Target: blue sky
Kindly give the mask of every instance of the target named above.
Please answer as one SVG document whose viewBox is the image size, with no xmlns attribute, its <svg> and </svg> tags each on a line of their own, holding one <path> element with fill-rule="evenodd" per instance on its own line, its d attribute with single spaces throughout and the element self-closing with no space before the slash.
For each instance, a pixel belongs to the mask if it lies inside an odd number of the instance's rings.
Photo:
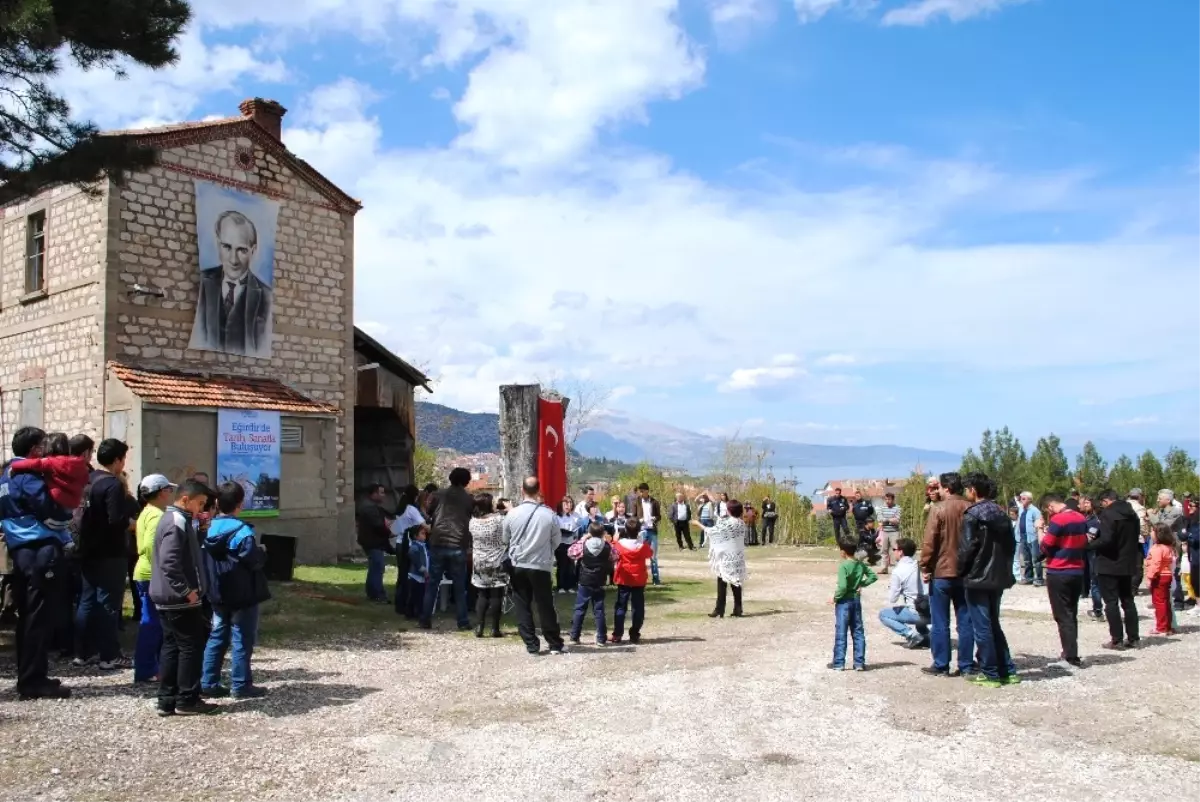
<svg viewBox="0 0 1200 802">
<path fill-rule="evenodd" d="M 495 409 L 497 384 L 550 378 L 611 389 L 613 408 L 710 433 L 751 433 L 821 443 L 896 443 L 958 449 L 975 442 L 983 427 L 1009 424 L 1027 440 L 1052 430 L 1068 438 L 1194 442 L 1200 435 L 1200 280 L 1197 222 L 1199 10 L 1196 3 L 1103 0 L 609 0 L 204 0 L 173 69 L 117 81 L 68 69 L 61 84 L 77 111 L 109 128 L 230 114 L 247 95 L 272 96 L 288 106 L 284 142 L 365 203 L 356 226 L 356 321 L 438 378 L 434 400 L 467 409 Z"/>
</svg>

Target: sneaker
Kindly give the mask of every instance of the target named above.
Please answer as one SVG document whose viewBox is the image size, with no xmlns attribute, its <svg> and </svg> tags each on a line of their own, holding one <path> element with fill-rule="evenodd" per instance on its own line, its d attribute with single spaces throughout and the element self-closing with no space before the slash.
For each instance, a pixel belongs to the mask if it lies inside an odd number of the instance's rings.
<svg viewBox="0 0 1200 802">
<path fill-rule="evenodd" d="M 597 639 L 594 644 L 598 647 L 603 647 L 607 646 L 607 641 Z"/>
<path fill-rule="evenodd" d="M 171 717 L 177 714 L 175 708 L 170 708 L 156 707 L 156 714 L 160 717 Z"/>
<path fill-rule="evenodd" d="M 867 670 L 865 665 L 856 665 L 854 666 L 853 667 L 853 671 L 860 672 Z"/>
<path fill-rule="evenodd" d="M 249 686 L 239 689 L 234 689 L 230 692 L 230 696 L 234 699 L 246 699 L 261 698 L 267 695 L 267 690 L 259 686 Z"/>
<path fill-rule="evenodd" d="M 220 712 L 221 707 L 207 702 L 200 701 L 189 705 L 177 705 L 175 712 L 176 715 L 185 716 L 210 715 Z"/>
<path fill-rule="evenodd" d="M 94 655 L 88 658 L 76 657 L 71 660 L 71 665 L 78 668 L 86 667 L 98 664 L 100 661 L 98 655 Z"/>
<path fill-rule="evenodd" d="M 577 646 L 581 645 L 581 639 L 578 637 L 573 637 L 568 640 L 573 645 Z"/>
<path fill-rule="evenodd" d="M 629 639 L 630 643 L 635 645 L 640 642 L 640 635 L 635 636 L 630 634 Z"/>
<path fill-rule="evenodd" d="M 1044 582 L 1036 581 L 1033 582 L 1033 587 L 1038 588 L 1042 588 L 1045 586 Z"/>
<path fill-rule="evenodd" d="M 1140 643 L 1140 637 L 1136 638 L 1127 638 L 1124 643 L 1125 648 L 1138 648 Z"/>
<path fill-rule="evenodd" d="M 1079 657 L 1071 659 L 1065 659 L 1064 662 L 1073 667 L 1078 668 L 1084 668 L 1083 660 Z"/>
<path fill-rule="evenodd" d="M 1101 645 L 1103 649 L 1117 651 L 1124 651 L 1127 647 L 1123 642 L 1113 641 L 1109 641 Z"/>
<path fill-rule="evenodd" d="M 201 696 L 207 698 L 226 698 L 231 694 L 230 689 L 224 686 L 218 685 L 216 686 L 206 687 L 201 689 Z"/>
<path fill-rule="evenodd" d="M 846 670 L 844 665 L 840 665 L 830 662 L 832 663 L 827 664 L 827 668 L 831 670 L 838 671 L 842 671 Z"/>
<path fill-rule="evenodd" d="M 96 664 L 99 669 L 103 671 L 123 670 L 127 670 L 133 667 L 132 661 L 123 656 L 119 656 L 111 660 L 100 661 Z"/>
<path fill-rule="evenodd" d="M 557 590 L 557 594 L 560 595 L 567 595 L 568 591 L 561 588 Z"/>
<path fill-rule="evenodd" d="M 976 686 L 987 688 L 998 688 L 1003 687 L 1003 683 L 998 679 L 992 679 L 982 674 L 974 674 L 967 681 Z"/>
<path fill-rule="evenodd" d="M 610 642 L 614 644 L 619 644 L 623 642 L 623 637 L 614 635 Z"/>
<path fill-rule="evenodd" d="M 1001 684 L 1007 686 L 1021 684 L 1022 680 L 1020 674 L 1007 674 L 1004 678 L 1000 680 Z"/>
<path fill-rule="evenodd" d="M 948 669 L 938 669 L 932 666 L 925 666 L 920 669 L 921 672 L 928 675 L 940 677 L 949 677 L 950 673 Z"/>
<path fill-rule="evenodd" d="M 562 656 L 568 654 L 568 650 L 564 647 L 559 649 L 550 649 L 548 653 L 552 656 Z"/>
</svg>

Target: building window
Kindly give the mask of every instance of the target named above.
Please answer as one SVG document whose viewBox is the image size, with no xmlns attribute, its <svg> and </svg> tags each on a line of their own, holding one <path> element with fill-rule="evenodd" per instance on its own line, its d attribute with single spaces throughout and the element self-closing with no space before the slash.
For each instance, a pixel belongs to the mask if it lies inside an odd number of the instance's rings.
<svg viewBox="0 0 1200 802">
<path fill-rule="evenodd" d="M 25 294 L 40 292 L 45 289 L 45 255 L 46 251 L 45 230 L 45 224 L 46 220 L 45 211 L 40 211 L 27 216 L 27 254 L 25 276 Z"/>
<path fill-rule="evenodd" d="M 42 428 L 43 424 L 43 388 L 29 388 L 21 390 L 19 416 L 19 426 L 24 427 L 28 426 Z"/>
<path fill-rule="evenodd" d="M 304 448 L 304 431 L 302 426 L 298 425 L 281 425 L 280 430 L 280 446 L 282 451 L 302 451 Z"/>
</svg>

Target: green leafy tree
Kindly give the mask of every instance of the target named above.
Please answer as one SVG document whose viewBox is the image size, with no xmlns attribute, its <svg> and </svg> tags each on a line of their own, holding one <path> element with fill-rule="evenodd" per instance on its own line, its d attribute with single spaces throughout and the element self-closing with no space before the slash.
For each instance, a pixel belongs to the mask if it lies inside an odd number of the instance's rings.
<svg viewBox="0 0 1200 802">
<path fill-rule="evenodd" d="M 413 483 L 422 488 L 427 484 L 437 482 L 436 473 L 436 451 L 417 441 L 414 450 L 414 476 Z"/>
<path fill-rule="evenodd" d="M 1092 442 L 1087 441 L 1076 459 L 1076 466 L 1073 478 L 1073 482 L 1080 492 L 1093 498 L 1108 486 L 1107 465 Z"/>
<path fill-rule="evenodd" d="M 925 513 L 924 506 L 926 501 L 925 490 L 926 476 L 919 472 L 914 472 L 905 483 L 899 494 L 897 503 L 901 508 L 901 535 L 915 539 L 919 547 L 923 537 L 925 524 Z"/>
<path fill-rule="evenodd" d="M 1037 497 L 1049 493 L 1065 494 L 1071 489 L 1071 483 L 1069 472 L 1069 465 L 1061 446 L 1059 438 L 1053 434 L 1039 440 L 1029 460 L 1028 473 L 1029 490 Z"/>
<path fill-rule="evenodd" d="M 1108 486 L 1115 490 L 1123 496 L 1140 483 L 1138 472 L 1130 458 L 1122 454 L 1114 464 L 1108 476 Z"/>
<path fill-rule="evenodd" d="M 1144 492 L 1146 499 L 1152 503 L 1158 491 L 1167 487 L 1163 466 L 1153 451 L 1147 450 L 1138 458 L 1137 467 L 1139 485 Z"/>
<path fill-rule="evenodd" d="M 997 483 L 998 498 L 1006 501 L 1010 500 L 1023 489 L 1028 467 L 1028 461 L 1025 451 L 1018 438 L 1017 439 L 1007 426 L 994 433 L 986 429 L 982 436 L 978 455 L 971 449 L 964 456 L 960 471 L 963 475 L 976 471 L 984 472 Z"/>
<path fill-rule="evenodd" d="M 0 205 L 37 192 L 45 186 L 63 183 L 86 187 L 107 174 L 119 183 L 127 172 L 147 167 L 154 162 L 155 152 L 119 138 L 101 136 L 92 123 L 72 119 L 68 103 L 48 86 L 67 57 L 82 69 L 109 69 L 121 77 L 126 60 L 152 69 L 171 65 L 178 57 L 173 44 L 192 14 L 186 0 L 7 0 L 0 4 L 0 125 Z"/>
<path fill-rule="evenodd" d="M 1177 496 L 1181 496 L 1188 491 L 1194 495 L 1200 494 L 1200 477 L 1197 473 L 1197 461 L 1189 456 L 1187 452 L 1176 447 L 1172 447 L 1165 456 L 1164 463 L 1164 487 L 1174 490 Z"/>
</svg>

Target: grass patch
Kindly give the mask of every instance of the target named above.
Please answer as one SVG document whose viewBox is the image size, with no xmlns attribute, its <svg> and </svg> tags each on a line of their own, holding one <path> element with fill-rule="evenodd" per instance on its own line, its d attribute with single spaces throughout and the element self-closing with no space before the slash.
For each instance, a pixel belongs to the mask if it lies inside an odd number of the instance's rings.
<svg viewBox="0 0 1200 802">
<path fill-rule="evenodd" d="M 335 639 L 352 638 L 368 634 L 382 635 L 412 629 L 416 624 L 396 615 L 392 606 L 372 603 L 365 598 L 366 565 L 359 562 L 321 566 L 298 566 L 292 582 L 271 584 L 272 599 L 263 605 L 260 636 L 264 642 L 279 645 L 314 639 Z M 646 588 L 646 607 L 674 606 L 715 595 L 714 582 L 689 579 L 681 579 Z M 560 622 L 566 626 L 574 610 L 575 594 L 555 594 L 554 599 Z M 453 604 L 445 613 L 434 610 L 434 626 L 443 630 L 454 628 Z M 396 569 L 390 565 L 383 580 L 390 596 L 394 592 Z M 610 617 L 617 589 L 610 586 L 606 601 Z M 508 628 L 515 626 L 515 619 L 511 613 L 503 619 Z"/>
</svg>

